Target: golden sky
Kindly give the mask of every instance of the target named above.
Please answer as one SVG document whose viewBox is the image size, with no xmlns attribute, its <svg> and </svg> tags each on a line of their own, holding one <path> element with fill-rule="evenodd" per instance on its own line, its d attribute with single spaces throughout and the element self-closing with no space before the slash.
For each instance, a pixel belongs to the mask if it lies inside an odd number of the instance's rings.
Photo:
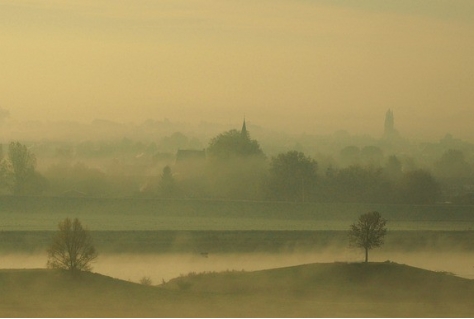
<svg viewBox="0 0 474 319">
<path fill-rule="evenodd" d="M 89 122 L 97 118 L 139 123 L 149 118 L 196 122 L 203 120 L 240 124 L 244 116 L 253 123 L 267 127 L 277 127 L 294 132 L 327 133 L 343 128 L 353 133 L 382 134 L 384 113 L 390 108 L 394 110 L 396 125 L 400 132 L 413 136 L 443 136 L 448 132 L 463 138 L 474 138 L 474 1 L 470 0 L 357 0 L 351 1 L 275 0 L 0 0 L 0 108 L 9 110 L 11 118 L 17 120 L 73 120 Z"/>
</svg>

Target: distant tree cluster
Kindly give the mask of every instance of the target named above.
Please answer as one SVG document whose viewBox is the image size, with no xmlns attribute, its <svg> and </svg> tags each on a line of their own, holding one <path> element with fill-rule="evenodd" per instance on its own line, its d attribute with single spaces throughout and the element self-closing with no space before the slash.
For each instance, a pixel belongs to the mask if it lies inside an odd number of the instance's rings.
<svg viewBox="0 0 474 319">
<path fill-rule="evenodd" d="M 163 137 L 158 141 L 139 142 L 126 138 L 110 141 L 82 141 L 75 144 L 61 143 L 54 148 L 47 143 L 29 145 L 13 142 L 8 145 L 4 154 L 0 151 L 0 192 L 4 195 L 27 196 L 31 195 L 104 197 L 109 196 L 137 196 L 171 198 L 213 198 L 218 199 L 341 202 L 418 204 L 432 204 L 438 202 L 449 202 L 461 204 L 474 204 L 474 146 L 447 136 L 437 144 L 424 143 L 419 145 L 416 157 L 402 153 L 398 155 L 387 153 L 399 139 L 390 140 L 390 147 L 371 139 L 351 140 L 357 145 L 351 145 L 349 133 L 338 133 L 336 141 L 340 147 L 332 146 L 333 153 L 311 156 L 303 150 L 322 146 L 309 139 L 302 139 L 291 148 L 283 140 L 279 148 L 269 147 L 274 155 L 267 156 L 257 140 L 252 139 L 244 124 L 241 131 L 231 130 L 221 133 L 210 139 L 207 148 L 201 148 L 201 142 L 178 132 Z M 194 155 L 182 160 L 177 158 L 176 153 Z M 37 153 L 41 154 L 41 170 L 37 169 Z M 373 143 L 360 147 L 362 142 Z"/>
<path fill-rule="evenodd" d="M 294 151 L 290 151 L 286 153 L 282 153 L 271 159 L 269 172 L 268 185 L 268 191 L 271 197 L 275 199 L 290 201 L 301 201 L 310 200 L 316 188 L 318 180 L 317 172 L 318 166 L 316 162 L 301 152 Z"/>
<path fill-rule="evenodd" d="M 243 158 L 256 156 L 257 157 L 262 157 L 264 156 L 259 144 L 256 140 L 251 140 L 247 131 L 240 132 L 236 130 L 230 130 L 215 137 L 211 140 L 207 149 L 210 158 L 218 160 L 227 160 L 235 158 Z"/>
<path fill-rule="evenodd" d="M 375 147 L 366 147 L 362 151 L 346 148 L 342 153 L 354 160 L 354 156 L 360 157 L 364 160 L 341 168 L 331 166 L 321 173 L 317 161 L 300 151 L 290 151 L 278 154 L 268 160 L 257 141 L 250 139 L 249 134 L 244 125 L 242 132 L 233 130 L 220 134 L 212 139 L 207 150 L 208 161 L 202 166 L 200 179 L 196 180 L 193 193 L 201 196 L 215 198 L 297 201 L 346 202 L 382 203 L 431 204 L 440 199 L 440 186 L 431 173 L 421 169 L 403 170 L 401 161 L 395 156 L 390 156 L 384 163 L 382 151 Z M 173 189 L 185 184 L 186 176 L 180 176 L 180 180 L 173 181 Z M 180 196 L 186 196 L 186 190 Z"/>
<path fill-rule="evenodd" d="M 209 182 L 202 187 L 207 189 L 207 196 L 212 197 L 235 199 L 257 199 L 261 198 L 261 190 L 263 178 L 266 170 L 266 158 L 257 140 L 251 139 L 244 123 L 241 131 L 231 130 L 218 135 L 211 140 L 206 151 L 209 160 L 204 168 L 205 175 L 202 177 Z"/>
<path fill-rule="evenodd" d="M 24 145 L 18 142 L 11 142 L 8 147 L 8 152 L 6 157 L 1 159 L 0 170 L 1 183 L 4 189 L 6 189 L 15 195 L 22 195 L 41 194 L 44 190 L 46 186 L 46 181 L 36 170 L 36 156 Z"/>
</svg>

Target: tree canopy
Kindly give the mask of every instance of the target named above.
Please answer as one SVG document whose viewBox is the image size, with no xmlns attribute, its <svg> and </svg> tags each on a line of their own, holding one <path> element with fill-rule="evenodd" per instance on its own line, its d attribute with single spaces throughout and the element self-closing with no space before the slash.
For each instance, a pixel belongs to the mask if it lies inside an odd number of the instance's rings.
<svg viewBox="0 0 474 319">
<path fill-rule="evenodd" d="M 160 180 L 159 184 L 160 188 L 160 192 L 162 196 L 167 197 L 172 197 L 177 195 L 176 181 L 175 180 L 172 173 L 170 166 L 166 165 L 163 169 Z"/>
<path fill-rule="evenodd" d="M 211 140 L 208 147 L 207 152 L 210 157 L 220 159 L 229 159 L 237 157 L 246 158 L 244 157 L 257 156 L 264 157 L 264 154 L 260 147 L 259 142 L 250 138 L 248 132 L 240 132 L 234 129 L 220 134 L 212 139 Z"/>
<path fill-rule="evenodd" d="M 386 220 L 382 218 L 379 212 L 374 211 L 363 214 L 359 217 L 358 221 L 350 226 L 350 234 L 349 232 L 351 243 L 352 245 L 359 248 L 364 248 L 365 252 L 365 262 L 368 262 L 368 251 L 373 248 L 380 247 L 384 242 L 384 237 L 387 231 L 386 227 Z"/>
<path fill-rule="evenodd" d="M 404 174 L 398 185 L 399 201 L 404 203 L 415 204 L 434 204 L 439 197 L 440 193 L 440 188 L 438 183 L 432 175 L 428 171 L 421 169 L 410 171 Z"/>
<path fill-rule="evenodd" d="M 44 182 L 42 177 L 36 171 L 36 156 L 28 150 L 27 146 L 17 142 L 11 142 L 9 145 L 7 159 L 2 164 L 2 173 L 6 183 L 11 192 L 16 195 L 23 195 L 33 193 L 40 193 L 44 187 Z"/>
<path fill-rule="evenodd" d="M 48 256 L 47 267 L 55 269 L 62 269 L 72 271 L 91 271 L 91 262 L 97 258 L 98 254 L 92 243 L 92 239 L 89 232 L 85 229 L 83 227 L 80 221 L 76 217 L 73 221 L 67 217 L 66 219 L 60 222 L 58 226 L 58 231 L 54 237 L 51 245 L 48 251 Z"/>
<path fill-rule="evenodd" d="M 271 159 L 270 168 L 270 183 L 269 185 L 275 197 L 286 200 L 299 200 L 304 201 L 306 197 L 312 193 L 318 175 L 316 175 L 318 166 L 315 161 L 301 152 L 294 151 L 290 151 L 286 153 L 281 153 Z"/>
<path fill-rule="evenodd" d="M 232 130 L 222 133 L 212 139 L 207 150 L 208 160 L 206 170 L 207 179 L 210 192 L 213 196 L 220 198 L 245 199 L 257 199 L 261 191 L 260 189 L 266 169 L 266 158 L 259 144 L 256 140 L 251 139 L 244 122 L 243 131 Z"/>
</svg>

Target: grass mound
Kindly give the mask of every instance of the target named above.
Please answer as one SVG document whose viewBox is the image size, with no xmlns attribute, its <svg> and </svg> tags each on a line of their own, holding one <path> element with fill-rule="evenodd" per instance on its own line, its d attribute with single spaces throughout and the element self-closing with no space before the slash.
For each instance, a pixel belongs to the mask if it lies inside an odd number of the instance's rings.
<svg viewBox="0 0 474 319">
<path fill-rule="evenodd" d="M 128 316 L 145 315 L 150 313 L 146 306 L 152 301 L 166 298 L 169 293 L 165 293 L 161 290 L 93 273 L 83 272 L 73 275 L 69 272 L 43 269 L 6 269 L 0 271 L 0 317 L 69 317 Z M 161 316 L 158 311 L 155 316 Z"/>
<path fill-rule="evenodd" d="M 365 297 L 372 293 L 377 299 L 389 299 L 394 297 L 408 299 L 417 294 L 431 292 L 424 295 L 425 299 L 448 298 L 460 300 L 472 297 L 474 285 L 472 280 L 457 277 L 451 274 L 436 272 L 390 262 L 382 263 L 319 263 L 250 272 L 236 271 L 217 273 L 211 273 L 191 274 L 171 280 L 163 286 L 169 289 L 184 289 L 201 292 L 233 293 L 237 292 L 252 293 L 270 291 L 275 294 L 281 293 L 286 294 L 290 293 L 321 294 L 327 295 L 332 291 L 337 295 L 350 295 L 357 293 L 356 297 Z"/>
<path fill-rule="evenodd" d="M 296 317 L 388 317 L 442 316 L 446 317 L 471 316 L 474 311 L 474 281 L 447 274 L 387 262 L 383 263 L 343 263 L 311 264 L 252 272 L 234 271 L 215 273 L 192 274 L 174 279 L 160 286 L 148 286 L 132 283 L 93 273 L 83 273 L 73 277 L 67 272 L 41 269 L 31 270 L 0 270 L 0 316 L 5 317 Z"/>
<path fill-rule="evenodd" d="M 261 295 L 276 302 L 277 317 L 293 309 L 295 317 L 301 314 L 312 316 L 340 316 L 344 317 L 361 316 L 410 316 L 471 316 L 474 311 L 474 281 L 457 277 L 451 274 L 431 271 L 391 262 L 382 263 L 332 263 L 312 264 L 250 272 L 234 272 L 192 274 L 173 279 L 164 285 L 169 290 L 184 290 L 190 293 L 215 293 L 236 296 L 254 296 L 257 300 Z"/>
</svg>

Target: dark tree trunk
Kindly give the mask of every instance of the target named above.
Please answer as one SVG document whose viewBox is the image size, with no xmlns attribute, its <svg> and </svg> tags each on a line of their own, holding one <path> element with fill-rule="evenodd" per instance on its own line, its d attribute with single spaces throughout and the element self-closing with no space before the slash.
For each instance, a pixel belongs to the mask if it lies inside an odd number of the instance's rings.
<svg viewBox="0 0 474 319">
<path fill-rule="evenodd" d="M 365 248 L 365 261 L 367 264 L 368 260 L 368 248 Z"/>
</svg>

